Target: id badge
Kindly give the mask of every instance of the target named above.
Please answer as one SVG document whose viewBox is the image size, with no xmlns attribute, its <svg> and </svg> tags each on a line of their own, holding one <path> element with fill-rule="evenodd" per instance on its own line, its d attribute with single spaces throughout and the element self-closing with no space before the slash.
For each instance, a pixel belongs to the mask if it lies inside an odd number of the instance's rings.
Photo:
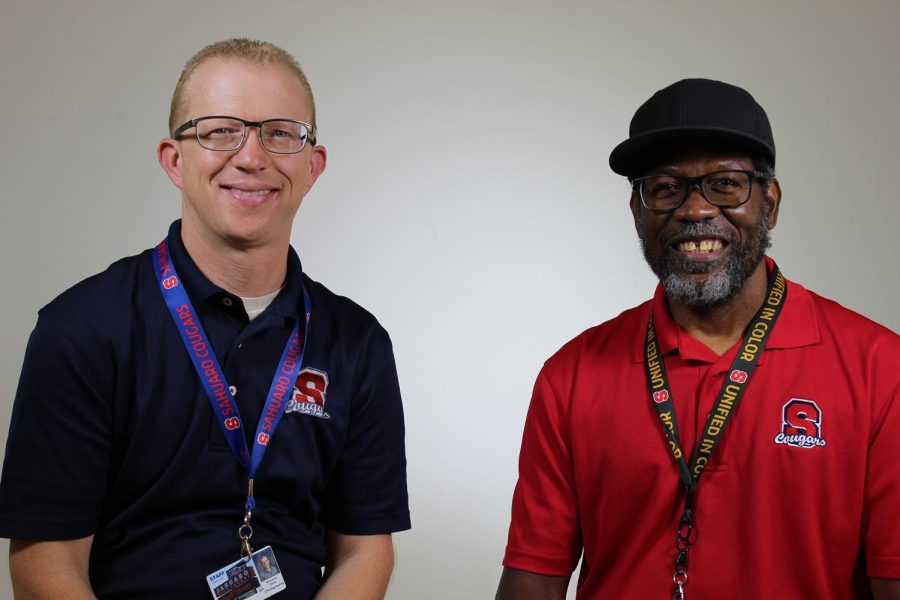
<svg viewBox="0 0 900 600">
<path fill-rule="evenodd" d="M 260 600 L 272 596 L 285 589 L 286 585 L 271 546 L 267 546 L 252 553 L 251 561 L 243 558 L 208 575 L 206 579 L 214 600 L 241 600 L 249 598 Z"/>
</svg>

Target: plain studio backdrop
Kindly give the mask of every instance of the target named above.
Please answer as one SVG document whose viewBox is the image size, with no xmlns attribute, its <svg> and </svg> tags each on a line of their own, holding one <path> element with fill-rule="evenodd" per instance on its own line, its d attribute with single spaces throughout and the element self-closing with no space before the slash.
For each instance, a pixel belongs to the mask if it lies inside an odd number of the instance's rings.
<svg viewBox="0 0 900 600">
<path fill-rule="evenodd" d="M 292 52 L 306 70 L 316 95 L 321 143 L 328 148 L 329 165 L 299 211 L 292 238 L 308 274 L 371 310 L 392 334 L 405 404 L 412 531 L 396 535 L 397 565 L 387 597 L 400 600 L 490 598 L 500 575 L 521 433 L 533 381 L 544 359 L 581 331 L 650 297 L 656 281 L 642 260 L 627 205 L 629 185 L 606 166 L 610 149 L 625 138 L 633 110 L 656 90 L 684 77 L 707 77 L 745 86 L 767 110 L 773 126 L 784 195 L 771 253 L 787 276 L 895 330 L 900 330 L 898 264 L 900 93 L 900 3 L 895 1 L 617 2 L 557 1 L 245 1 L 0 0 L 0 106 L 2 110 L 2 305 L 7 330 L 0 344 L 0 441 L 3 446 L 24 350 L 38 310 L 61 291 L 114 261 L 156 244 L 180 212 L 180 195 L 156 163 L 155 144 L 165 135 L 169 100 L 184 61 L 207 43 L 237 35 L 270 40 Z M 12 597 L 6 568 L 0 568 L 0 598 Z"/>
</svg>

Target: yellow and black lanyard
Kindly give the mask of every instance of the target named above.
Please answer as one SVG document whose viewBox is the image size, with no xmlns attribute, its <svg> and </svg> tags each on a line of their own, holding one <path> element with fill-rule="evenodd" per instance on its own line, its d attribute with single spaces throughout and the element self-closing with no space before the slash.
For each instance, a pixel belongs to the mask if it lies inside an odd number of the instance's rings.
<svg viewBox="0 0 900 600">
<path fill-rule="evenodd" d="M 657 412 L 685 489 L 684 509 L 676 534 L 676 554 L 673 578 L 674 588 L 673 600 L 685 600 L 684 591 L 688 576 L 688 555 L 696 535 L 694 508 L 695 497 L 702 472 L 710 460 L 744 392 L 749 384 L 751 376 L 768 338 L 783 308 L 787 293 L 786 282 L 776 265 L 769 280 L 765 301 L 754 317 L 701 433 L 689 467 L 686 461 L 678 433 L 671 388 L 657 342 L 651 309 L 644 347 L 645 368 L 651 401 Z"/>
</svg>

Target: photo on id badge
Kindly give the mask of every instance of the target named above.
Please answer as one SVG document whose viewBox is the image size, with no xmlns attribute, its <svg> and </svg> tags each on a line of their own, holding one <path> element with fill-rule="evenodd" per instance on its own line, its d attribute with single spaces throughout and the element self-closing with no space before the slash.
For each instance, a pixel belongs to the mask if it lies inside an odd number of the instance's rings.
<svg viewBox="0 0 900 600">
<path fill-rule="evenodd" d="M 207 576 L 207 581 L 214 600 L 242 600 L 248 598 L 260 600 L 271 596 L 287 588 L 271 546 L 267 546 L 253 553 L 251 561 L 243 558 Z"/>
</svg>

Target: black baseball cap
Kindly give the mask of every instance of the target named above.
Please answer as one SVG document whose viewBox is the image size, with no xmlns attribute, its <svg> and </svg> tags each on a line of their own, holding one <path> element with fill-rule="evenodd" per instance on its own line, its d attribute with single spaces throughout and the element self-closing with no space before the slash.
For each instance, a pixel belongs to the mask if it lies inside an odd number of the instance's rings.
<svg viewBox="0 0 900 600">
<path fill-rule="evenodd" d="M 630 123 L 629 138 L 615 147 L 608 158 L 613 172 L 630 177 L 639 176 L 647 158 L 660 150 L 685 142 L 706 141 L 731 145 L 761 154 L 774 166 L 775 160 L 775 145 L 767 114 L 748 92 L 739 87 L 718 81 L 706 79 L 684 79 L 658 91 L 637 110 Z"/>
</svg>

